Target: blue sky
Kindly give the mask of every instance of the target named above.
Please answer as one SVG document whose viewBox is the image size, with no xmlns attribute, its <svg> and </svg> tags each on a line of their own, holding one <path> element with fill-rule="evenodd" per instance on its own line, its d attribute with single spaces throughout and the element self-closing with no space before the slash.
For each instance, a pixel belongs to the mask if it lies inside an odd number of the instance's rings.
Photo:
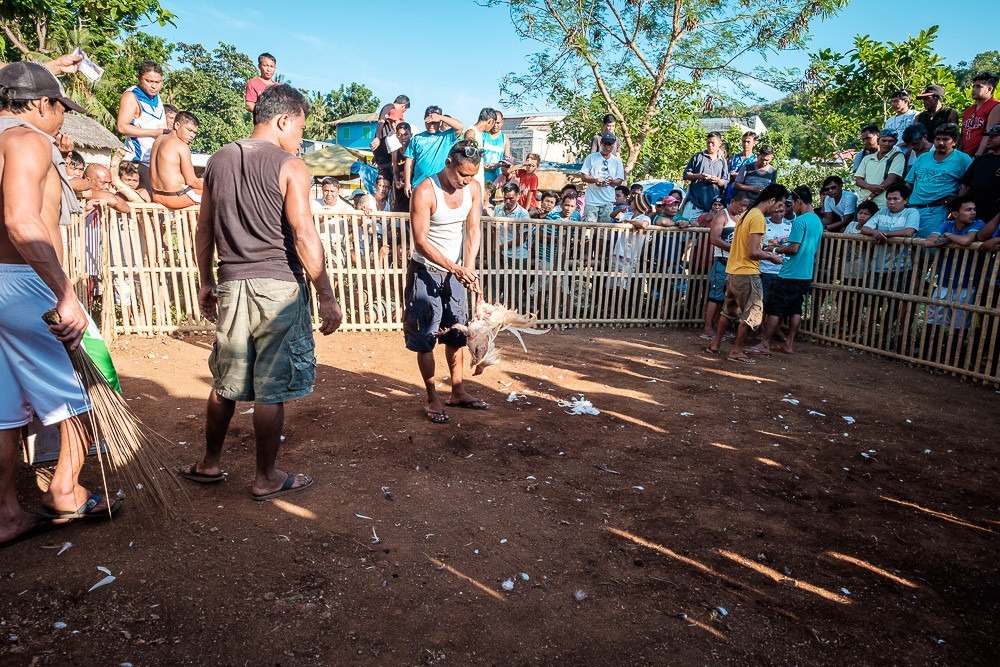
<svg viewBox="0 0 1000 667">
<path fill-rule="evenodd" d="M 211 49 L 220 41 L 233 44 L 253 58 L 265 50 L 277 56 L 279 72 L 300 88 L 327 91 L 354 80 L 366 84 L 384 102 L 406 93 L 419 114 L 429 104 L 440 104 L 446 113 L 471 124 L 482 107 L 499 105 L 499 81 L 505 73 L 525 68 L 525 56 L 535 50 L 535 43 L 518 40 L 505 8 L 483 8 L 471 0 L 447 0 L 441 3 L 387 0 L 376 3 L 330 1 L 277 3 L 258 0 L 161 0 L 162 5 L 176 14 L 176 27 L 147 29 L 170 40 L 202 44 Z M 969 20 L 977 3 L 967 0 L 945 5 L 927 0 L 913 0 L 905 5 L 884 1 L 856 0 L 834 19 L 813 25 L 809 52 L 828 47 L 840 51 L 850 50 L 854 35 L 862 32 L 884 41 L 900 41 L 935 22 L 940 26 L 935 48 L 950 64 L 971 60 L 976 53 L 996 48 L 995 22 Z M 773 57 L 767 64 L 782 67 L 803 67 L 808 61 L 807 52 L 786 52 Z M 524 111 L 557 108 L 558 103 L 542 100 Z M 764 89 L 759 92 L 772 99 L 781 95 Z"/>
</svg>

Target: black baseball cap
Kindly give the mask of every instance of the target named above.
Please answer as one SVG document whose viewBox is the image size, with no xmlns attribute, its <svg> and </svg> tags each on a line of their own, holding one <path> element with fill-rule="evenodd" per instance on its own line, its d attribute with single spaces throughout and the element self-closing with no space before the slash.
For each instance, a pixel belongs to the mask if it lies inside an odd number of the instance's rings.
<svg viewBox="0 0 1000 667">
<path fill-rule="evenodd" d="M 1000 123 L 992 126 L 986 131 L 984 133 L 985 136 L 1000 136 Z"/>
<path fill-rule="evenodd" d="M 922 93 L 916 95 L 916 98 L 921 99 L 933 96 L 937 96 L 943 99 L 945 95 L 945 91 L 940 85 L 931 84 L 926 87 Z"/>
<path fill-rule="evenodd" d="M 605 144 L 613 144 L 617 141 L 616 136 L 612 133 L 604 133 L 600 135 L 600 143 Z"/>
<path fill-rule="evenodd" d="M 0 87 L 6 88 L 8 99 L 27 101 L 40 99 L 44 97 L 58 101 L 67 109 L 81 113 L 85 113 L 84 109 L 69 98 L 54 75 L 42 65 L 30 62 L 16 62 L 7 65 L 0 70 Z"/>
</svg>

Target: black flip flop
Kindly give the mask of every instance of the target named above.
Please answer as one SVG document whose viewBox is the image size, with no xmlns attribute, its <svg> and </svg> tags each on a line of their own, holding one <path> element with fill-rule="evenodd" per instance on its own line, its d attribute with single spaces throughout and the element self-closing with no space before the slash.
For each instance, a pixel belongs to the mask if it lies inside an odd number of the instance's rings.
<svg viewBox="0 0 1000 667">
<path fill-rule="evenodd" d="M 429 421 L 435 424 L 447 424 L 450 422 L 450 418 L 445 411 L 436 411 L 425 408 L 425 413 Z"/>
<path fill-rule="evenodd" d="M 490 407 L 488 403 L 481 399 L 472 399 L 458 402 L 446 401 L 445 405 L 449 407 L 454 407 L 473 410 L 488 410 Z"/>
<path fill-rule="evenodd" d="M 264 494 L 251 494 L 252 499 L 256 501 L 265 501 L 277 498 L 281 496 L 300 491 L 310 487 L 314 481 L 312 477 L 308 475 L 303 475 L 306 482 L 299 486 L 293 486 L 298 475 L 294 473 L 288 473 L 286 479 L 281 488 L 272 492 Z"/>
<path fill-rule="evenodd" d="M 227 473 L 221 472 L 213 475 L 199 472 L 197 470 L 197 464 L 190 464 L 177 470 L 177 474 L 182 477 L 191 481 L 202 484 L 209 484 L 224 481 L 227 477 Z"/>
</svg>

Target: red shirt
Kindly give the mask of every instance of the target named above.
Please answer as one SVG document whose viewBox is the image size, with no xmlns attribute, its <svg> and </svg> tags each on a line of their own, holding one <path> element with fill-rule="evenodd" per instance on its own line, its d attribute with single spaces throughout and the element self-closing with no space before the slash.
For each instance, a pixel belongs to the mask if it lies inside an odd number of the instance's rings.
<svg viewBox="0 0 1000 667">
<path fill-rule="evenodd" d="M 266 81 L 259 77 L 254 77 L 247 82 L 245 97 L 245 102 L 257 104 L 256 103 L 261 92 L 269 86 L 274 84 L 274 80 Z"/>
<path fill-rule="evenodd" d="M 971 156 L 975 156 L 981 144 L 988 117 L 993 108 L 1000 104 L 996 98 L 990 98 L 977 109 L 975 103 L 967 108 L 962 117 L 961 150 Z"/>
<path fill-rule="evenodd" d="M 518 201 L 521 206 L 527 209 L 538 205 L 536 194 L 539 183 L 536 172 L 528 176 L 524 169 L 520 169 L 515 172 L 515 177 L 520 185 L 521 190 L 521 194 Z"/>
</svg>

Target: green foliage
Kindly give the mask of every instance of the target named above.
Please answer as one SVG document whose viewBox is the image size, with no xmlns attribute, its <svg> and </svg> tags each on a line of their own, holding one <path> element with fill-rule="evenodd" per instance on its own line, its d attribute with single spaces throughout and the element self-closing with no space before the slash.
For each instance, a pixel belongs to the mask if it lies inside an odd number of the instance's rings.
<svg viewBox="0 0 1000 667">
<path fill-rule="evenodd" d="M 828 155 L 854 144 L 860 127 L 869 123 L 881 125 L 892 112 L 889 105 L 890 97 L 896 90 L 907 89 L 915 94 L 931 83 L 941 85 L 946 91 L 945 105 L 963 107 L 963 92 L 958 89 L 953 72 L 933 50 L 933 43 L 937 35 L 937 26 L 933 26 L 900 43 L 875 41 L 865 34 L 856 36 L 853 49 L 845 54 L 823 49 L 812 55 L 803 86 L 803 93 L 795 98 L 819 132 L 819 141 L 807 149 L 811 154 Z"/>
<path fill-rule="evenodd" d="M 630 175 L 633 179 L 679 177 L 680 167 L 696 152 L 702 148 L 703 137 L 698 122 L 699 101 L 695 96 L 696 89 L 692 84 L 676 85 L 662 91 L 657 110 L 645 140 L 640 148 Z M 590 150 L 593 137 L 601 131 L 603 116 L 608 113 L 605 97 L 596 91 L 592 91 L 588 97 L 573 96 L 574 105 L 564 109 L 568 115 L 563 121 L 553 127 L 550 141 L 565 143 L 582 160 Z M 610 92 L 615 105 L 625 117 L 625 123 L 639 125 L 647 112 L 646 104 L 642 101 L 649 93 L 652 83 L 650 78 L 635 74 L 626 80 L 622 88 Z M 622 158 L 627 162 L 631 154 L 629 146 L 624 144 Z"/>
<path fill-rule="evenodd" d="M 70 51 L 78 44 L 79 33 L 84 32 L 88 35 L 87 43 L 96 53 L 115 40 L 120 33 L 135 32 L 144 21 L 153 21 L 162 26 L 172 22 L 174 16 L 156 0 L 4 0 L 0 5 L 0 57 L 4 60 L 47 60 Z"/>
<path fill-rule="evenodd" d="M 736 66 L 741 54 L 769 55 L 778 51 L 802 46 L 810 20 L 834 15 L 848 0 L 742 0 L 737 3 L 703 0 L 484 0 L 488 6 L 508 5 L 512 23 L 520 37 L 538 42 L 541 50 L 529 56 L 527 72 L 507 74 L 501 85 L 507 104 L 518 106 L 530 98 L 555 101 L 567 111 L 589 106 L 595 91 L 603 100 L 607 112 L 616 116 L 629 173 L 644 159 L 650 172 L 658 171 L 657 156 L 642 149 L 656 127 L 666 136 L 672 129 L 659 112 L 676 112 L 669 104 L 676 99 L 685 113 L 691 97 L 687 87 L 710 79 L 718 84 L 726 82 L 747 93 L 752 80 L 771 80 L 778 74 L 761 68 L 747 73 Z M 638 81 L 641 94 L 620 107 L 621 93 Z M 689 125 L 683 124 L 683 133 L 692 132 Z"/>
<path fill-rule="evenodd" d="M 256 68 L 248 56 L 237 51 L 234 46 L 222 43 L 210 52 L 201 45 L 178 43 L 175 47 L 179 63 L 188 66 L 170 72 L 166 78 L 164 99 L 180 109 L 193 112 L 200 120 L 199 132 L 191 146 L 192 151 L 210 153 L 227 143 L 248 137 L 252 130 L 252 123 L 244 105 L 245 82 L 257 74 Z"/>
<path fill-rule="evenodd" d="M 305 91 L 310 101 L 311 111 L 304 135 L 306 139 L 321 140 L 330 138 L 335 134 L 333 125 L 337 120 L 354 114 L 367 113 L 376 113 L 379 109 L 379 100 L 372 90 L 363 84 L 353 82 L 326 93 Z"/>
<path fill-rule="evenodd" d="M 1000 51 L 993 50 L 977 54 L 971 62 L 960 61 L 954 70 L 956 82 L 959 88 L 965 91 L 972 87 L 972 80 L 975 75 L 981 72 L 989 72 L 1000 77 Z"/>
</svg>

